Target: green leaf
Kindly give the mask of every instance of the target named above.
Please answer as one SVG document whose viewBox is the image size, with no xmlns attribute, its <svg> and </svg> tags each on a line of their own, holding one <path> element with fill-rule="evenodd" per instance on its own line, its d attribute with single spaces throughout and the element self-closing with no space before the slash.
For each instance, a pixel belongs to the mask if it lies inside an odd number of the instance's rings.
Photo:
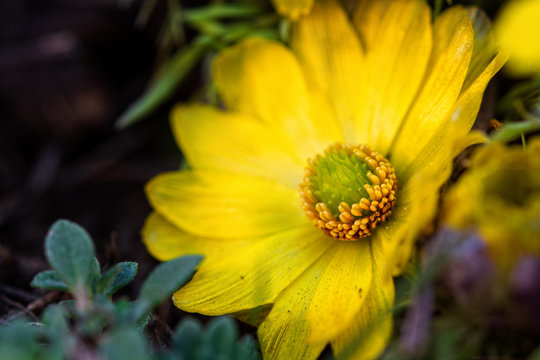
<svg viewBox="0 0 540 360">
<path fill-rule="evenodd" d="M 184 10 L 184 19 L 187 23 L 196 22 L 201 22 L 218 19 L 245 18 L 252 18 L 252 17 L 263 13 L 263 8 L 249 4 L 217 4 L 204 7 Z"/>
<path fill-rule="evenodd" d="M 76 304 L 75 300 L 70 300 L 72 299 L 68 300 L 64 300 L 59 302 L 58 305 L 69 317 L 74 317 L 77 311 L 76 310 Z"/>
<path fill-rule="evenodd" d="M 149 347 L 146 340 L 138 330 L 134 329 L 117 329 L 106 337 L 101 345 L 101 349 L 100 349 L 104 359 L 111 360 L 121 359 L 138 360 L 149 360 L 150 358 Z"/>
<path fill-rule="evenodd" d="M 504 124 L 502 128 L 495 133 L 492 138 L 495 141 L 508 142 L 520 138 L 524 134 L 540 130 L 540 119 L 535 118 L 524 121 L 507 124 Z"/>
<path fill-rule="evenodd" d="M 41 320 L 44 325 L 48 328 L 54 330 L 54 333 L 64 333 L 68 331 L 68 325 L 66 317 L 66 312 L 63 306 L 57 305 L 51 305 L 46 307 L 41 316 Z"/>
<path fill-rule="evenodd" d="M 214 350 L 216 354 L 229 354 L 232 350 L 235 344 L 236 340 L 238 336 L 238 330 L 236 325 L 232 319 L 228 317 L 224 316 L 213 319 L 210 323 L 207 331 L 208 333 L 208 339 Z"/>
<path fill-rule="evenodd" d="M 245 336 L 241 338 L 237 344 L 235 349 L 235 353 L 233 354 L 233 358 L 239 360 L 256 360 L 261 358 L 258 351 L 257 352 L 258 347 L 258 343 L 249 335 L 245 335 Z"/>
<path fill-rule="evenodd" d="M 139 299 L 147 301 L 152 306 L 156 306 L 167 298 L 171 296 L 173 292 L 178 289 L 191 279 L 194 273 L 196 268 L 202 259 L 202 256 L 194 255 L 190 255 L 180 257 L 158 265 L 145 281 L 142 286 Z"/>
<path fill-rule="evenodd" d="M 25 323 L 24 319 L 19 319 L 5 326 L 0 324 L 0 359 L 32 360 L 37 358 L 40 348 L 37 337 L 37 329 Z"/>
<path fill-rule="evenodd" d="M 149 89 L 123 113 L 115 125 L 117 128 L 122 129 L 140 120 L 151 113 L 171 96 L 173 92 L 179 85 L 193 68 L 204 54 L 209 48 L 210 42 L 200 37 L 192 44 L 180 50 L 168 60 L 158 72 L 155 79 Z"/>
<path fill-rule="evenodd" d="M 141 332 L 145 330 L 148 326 L 150 322 L 151 318 L 151 312 L 147 312 L 144 316 L 142 316 L 138 322 L 137 321 L 136 326 L 137 330 L 141 331 Z"/>
<path fill-rule="evenodd" d="M 66 284 L 58 275 L 55 270 L 47 270 L 39 273 L 34 277 L 31 283 L 32 287 L 40 288 L 48 290 L 55 290 L 68 291 L 69 287 Z"/>
<path fill-rule="evenodd" d="M 202 332 L 202 328 L 200 323 L 196 319 L 190 318 L 185 318 L 178 326 L 175 331 L 174 339 L 173 341 L 175 350 L 187 356 L 191 354 L 199 345 L 201 341 Z"/>
<path fill-rule="evenodd" d="M 94 294 L 96 293 L 97 284 L 98 282 L 101 278 L 101 274 L 100 265 L 98 259 L 95 257 L 93 257 L 92 265 L 88 283 L 89 284 L 91 289 L 91 293 Z"/>
<path fill-rule="evenodd" d="M 97 288 L 97 292 L 105 296 L 110 296 L 119 289 L 125 286 L 132 281 L 135 276 L 137 272 L 138 265 L 134 262 L 122 262 L 115 265 L 104 273 L 98 283 Z"/>
<path fill-rule="evenodd" d="M 83 284 L 87 286 L 90 274 L 92 270 L 94 255 L 94 246 L 88 233 L 80 226 L 72 222 L 65 220 L 57 220 L 51 227 L 45 240 L 45 254 L 50 264 L 64 282 L 73 290 L 79 285 Z"/>
</svg>

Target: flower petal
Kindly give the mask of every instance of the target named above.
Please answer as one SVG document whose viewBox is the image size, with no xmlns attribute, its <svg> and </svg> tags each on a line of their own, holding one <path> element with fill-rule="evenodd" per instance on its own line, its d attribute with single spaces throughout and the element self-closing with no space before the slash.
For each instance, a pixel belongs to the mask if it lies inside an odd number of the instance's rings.
<svg viewBox="0 0 540 360">
<path fill-rule="evenodd" d="M 468 139 L 464 139 L 474 123 L 480 107 L 484 91 L 488 83 L 491 79 L 501 68 L 508 58 L 508 54 L 498 53 L 495 57 L 484 70 L 460 96 L 448 116 L 439 128 L 435 131 L 418 156 L 411 162 L 403 173 L 405 178 L 416 172 L 420 171 L 424 168 L 436 166 L 436 164 L 446 162 L 456 156 L 468 146 L 474 144 Z"/>
<path fill-rule="evenodd" d="M 301 208 L 297 190 L 258 178 L 217 172 L 185 171 L 161 174 L 150 181 L 146 188 L 147 195 L 154 209 L 172 223 L 191 234 L 203 237 L 233 238 L 254 237 L 273 233 L 309 223 Z"/>
<path fill-rule="evenodd" d="M 371 279 L 371 255 L 369 242 L 365 241 L 348 243 L 331 240 L 332 244 L 331 248 L 280 295 L 277 299 L 269 315 L 261 325 L 258 332 L 264 357 L 294 359 L 315 358 L 329 340 L 335 337 L 345 329 L 353 320 L 355 315 L 361 307 L 370 285 Z"/>
<path fill-rule="evenodd" d="M 395 294 L 393 281 L 391 277 L 381 278 L 374 266 L 374 271 L 372 285 L 362 307 L 356 316 L 354 322 L 341 334 L 331 342 L 334 354 L 338 360 L 347 359 L 375 359 L 382 353 L 389 341 L 392 331 L 392 312 Z"/>
<path fill-rule="evenodd" d="M 199 270 L 188 284 L 174 294 L 173 299 L 176 306 L 185 311 L 202 313 L 208 315 L 217 315 L 249 309 L 273 302 L 280 292 L 290 284 L 327 250 L 331 243 L 325 235 L 309 223 L 304 226 L 286 231 L 281 231 L 269 236 L 257 239 L 233 240 L 220 255 L 202 263 Z"/>
<path fill-rule="evenodd" d="M 280 15 L 288 17 L 293 21 L 298 20 L 301 16 L 309 14 L 310 11 L 313 5 L 314 0 L 272 0 L 273 4 L 277 11 Z"/>
<path fill-rule="evenodd" d="M 536 0 L 507 1 L 500 10 L 496 24 L 495 30 L 497 39 L 504 50 L 513 53 L 508 60 L 507 70 L 515 76 L 538 76 L 540 73 L 540 48 L 538 45 L 538 39 L 540 36 L 540 28 L 538 25 L 538 19 L 540 16 L 540 2 Z"/>
<path fill-rule="evenodd" d="M 363 131 L 366 124 L 361 122 L 365 107 L 363 100 L 368 92 L 368 88 L 360 85 L 365 82 L 365 69 L 361 46 L 356 33 L 349 21 L 345 12 L 341 7 L 337 0 L 321 0 L 316 2 L 311 14 L 293 25 L 291 33 L 291 47 L 297 56 L 310 86 L 321 90 L 330 101 L 339 119 L 346 142 L 351 143 L 367 143 L 367 134 Z"/>
<path fill-rule="evenodd" d="M 448 161 L 448 157 L 452 158 L 456 156 L 463 150 L 474 143 L 483 142 L 479 136 L 465 138 L 475 120 L 479 110 L 485 88 L 491 79 L 501 68 L 508 58 L 508 54 L 501 52 L 496 48 L 491 31 L 491 24 L 485 14 L 479 9 L 473 7 L 466 10 L 468 16 L 472 23 L 475 33 L 475 43 L 470 65 L 460 96 L 449 113 L 416 158 L 409 164 L 407 169 L 402 174 L 405 178 L 425 167 L 432 167 L 439 163 Z"/>
<path fill-rule="evenodd" d="M 481 9 L 474 7 L 468 7 L 466 11 L 474 29 L 474 48 L 467 76 L 462 89 L 464 90 L 470 87 L 474 80 L 479 77 L 488 66 L 498 53 L 498 50 L 492 28 L 491 20 L 489 18 Z"/>
<path fill-rule="evenodd" d="M 431 14 L 430 9 L 426 2 L 420 0 L 382 1 L 362 0 L 354 11 L 354 23 L 364 41 L 366 49 L 367 82 L 365 86 L 369 89 L 366 108 L 365 120 L 368 124 L 369 144 L 380 153 L 386 154 L 395 135 L 421 85 L 431 52 L 432 42 Z"/>
<path fill-rule="evenodd" d="M 311 332 L 311 328 L 305 316 L 310 303 L 313 290 L 317 288 L 320 278 L 320 274 L 324 271 L 325 263 L 325 256 L 323 256 L 307 270 L 304 274 L 279 295 L 266 319 L 262 322 L 257 331 L 263 357 L 265 359 L 316 360 L 326 345 L 322 342 L 311 344 L 307 341 Z"/>
<path fill-rule="evenodd" d="M 330 107 L 320 96 L 311 92 L 306 85 L 302 71 L 294 55 L 280 43 L 260 38 L 250 38 L 222 51 L 215 59 L 212 68 L 214 82 L 227 107 L 262 120 L 274 128 L 276 133 L 287 141 L 289 146 L 296 154 L 299 160 L 303 162 L 308 158 L 324 150 L 329 143 L 342 140 L 340 128 Z"/>
<path fill-rule="evenodd" d="M 376 228 L 371 236 L 373 247 L 385 255 L 377 258 L 377 268 L 383 278 L 400 275 L 408 261 L 414 245 L 414 241 L 422 230 L 432 221 L 435 216 L 439 189 L 450 174 L 452 162 L 449 160 L 431 168 L 427 167 L 413 176 L 398 188 L 396 203 L 391 215 L 385 223 L 381 224 Z"/>
<path fill-rule="evenodd" d="M 347 327 L 360 307 L 362 306 L 371 283 L 371 272 L 372 260 L 370 252 L 370 246 L 369 241 L 345 242 L 328 239 L 334 242 L 332 249 L 324 257 L 326 262 L 324 271 L 320 275 L 320 280 L 316 289 L 312 289 L 311 300 L 306 313 L 306 318 L 310 325 L 311 332 L 309 342 L 326 342 L 335 337 Z"/>
<path fill-rule="evenodd" d="M 213 170 L 250 175 L 273 180 L 297 189 L 303 175 L 304 162 L 296 162 L 293 155 L 285 152 L 278 139 L 266 125 L 250 117 L 237 113 L 224 112 L 209 106 L 201 105 L 184 105 L 176 107 L 173 111 L 171 119 L 175 136 L 190 164 L 194 168 L 200 170 Z"/>
<path fill-rule="evenodd" d="M 445 125 L 445 120 L 450 114 L 461 91 L 467 72 L 472 53 L 474 40 L 472 26 L 466 10 L 458 5 L 446 11 L 438 17 L 434 25 L 434 47 L 427 74 L 428 74 L 422 89 L 397 135 L 391 150 L 391 160 L 398 174 L 402 174 L 407 167 L 421 152 L 426 144 L 432 139 L 433 135 Z"/>
<path fill-rule="evenodd" d="M 228 249 L 232 246 L 229 241 L 225 241 L 221 239 L 200 239 L 179 229 L 160 215 L 155 212 L 149 215 L 142 230 L 143 241 L 151 255 L 161 261 L 166 261 L 182 255 L 193 254 L 204 254 L 206 260 L 211 262 L 213 257 L 217 256 L 221 256 L 224 250 Z"/>
</svg>

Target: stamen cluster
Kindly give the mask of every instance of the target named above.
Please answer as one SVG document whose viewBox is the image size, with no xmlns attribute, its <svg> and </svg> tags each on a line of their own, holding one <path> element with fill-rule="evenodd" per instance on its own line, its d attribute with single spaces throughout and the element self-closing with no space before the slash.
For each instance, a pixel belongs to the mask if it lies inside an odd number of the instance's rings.
<svg viewBox="0 0 540 360">
<path fill-rule="evenodd" d="M 332 145 L 325 151 L 325 155 L 317 155 L 308 161 L 303 180 L 300 186 L 300 194 L 304 210 L 315 226 L 336 239 L 346 241 L 352 241 L 371 235 L 372 230 L 380 223 L 386 221 L 395 204 L 398 181 L 393 168 L 389 161 L 381 155 L 371 150 L 365 145 L 345 145 L 338 143 Z M 332 210 L 331 196 L 335 196 L 336 191 L 347 195 L 342 197 L 336 209 Z M 320 178 L 327 179 L 329 175 L 333 176 L 331 186 L 321 182 Z M 342 174 L 352 174 L 354 180 L 344 178 Z M 331 161 L 333 172 L 329 174 L 327 165 Z M 356 188 L 351 188 L 351 184 L 359 184 Z M 340 179 L 344 189 L 340 189 Z M 352 191 L 355 198 L 351 198 Z M 325 167 L 320 167 L 323 162 Z"/>
</svg>

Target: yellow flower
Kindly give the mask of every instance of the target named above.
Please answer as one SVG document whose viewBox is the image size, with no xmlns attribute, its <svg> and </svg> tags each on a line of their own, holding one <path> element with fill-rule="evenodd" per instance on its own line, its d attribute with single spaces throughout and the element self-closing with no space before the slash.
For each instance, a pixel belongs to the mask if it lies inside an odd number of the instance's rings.
<svg viewBox="0 0 540 360">
<path fill-rule="evenodd" d="M 540 256 L 540 137 L 533 140 L 525 152 L 521 146 L 506 147 L 500 143 L 494 143 L 479 150 L 473 158 L 471 168 L 449 192 L 445 198 L 444 213 L 444 221 L 455 228 L 465 230 L 477 230 L 486 243 L 489 254 L 497 266 L 503 279 L 509 280 L 508 276 L 520 259 L 527 255 Z"/>
<path fill-rule="evenodd" d="M 144 242 L 153 255 L 162 261 L 183 254 L 202 254 L 206 257 L 192 280 L 174 295 L 174 305 L 186 311 L 212 315 L 243 312 L 263 305 L 271 309 L 258 325 L 258 336 L 265 359 L 315 359 L 329 342 L 338 358 L 375 358 L 384 348 L 391 332 L 394 295 L 393 276 L 400 274 L 412 250 L 412 244 L 419 231 L 434 218 L 439 188 L 450 174 L 452 158 L 466 146 L 479 140 L 478 136 L 468 136 L 488 82 L 506 60 L 493 47 L 488 21 L 478 10 L 453 7 L 438 17 L 432 25 L 430 9 L 424 1 L 361 1 L 351 22 L 336 0 L 317 1 L 311 13 L 293 25 L 290 49 L 277 42 L 252 37 L 222 52 L 213 63 L 213 80 L 226 107 L 225 111 L 204 105 L 180 105 L 172 113 L 173 132 L 192 169 L 159 175 L 147 185 L 147 194 L 156 212 L 149 217 L 143 230 Z M 357 233 L 339 231 L 354 223 Z M 393 189 L 392 174 L 397 176 L 398 190 Z M 359 230 L 366 217 L 369 231 Z M 369 149 L 385 156 L 391 165 Z M 367 200 L 368 210 L 360 209 Z"/>
<path fill-rule="evenodd" d="M 516 75 L 525 75 L 540 74 L 540 0 L 514 0 L 508 2 L 502 11 L 496 23 L 495 32 L 501 48 L 511 53 L 508 63 L 508 69 Z"/>
<path fill-rule="evenodd" d="M 313 6 L 314 0 L 272 0 L 277 12 L 281 15 L 289 18 L 294 21 L 298 20 L 302 16 L 309 14 Z"/>
</svg>

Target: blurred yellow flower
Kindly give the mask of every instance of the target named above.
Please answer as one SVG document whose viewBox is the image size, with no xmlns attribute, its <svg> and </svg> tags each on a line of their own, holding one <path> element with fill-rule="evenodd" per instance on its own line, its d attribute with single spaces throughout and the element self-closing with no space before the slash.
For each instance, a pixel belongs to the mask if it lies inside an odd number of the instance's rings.
<svg viewBox="0 0 540 360">
<path fill-rule="evenodd" d="M 536 138 L 525 151 L 519 146 L 507 147 L 497 142 L 484 147 L 473 156 L 471 168 L 446 195 L 444 205 L 444 222 L 458 229 L 477 230 L 485 241 L 491 257 L 501 271 L 501 275 L 508 280 L 508 276 L 520 259 L 527 255 L 540 256 L 540 138 Z"/>
<path fill-rule="evenodd" d="M 277 42 L 253 37 L 223 51 L 213 62 L 213 80 L 227 110 L 223 111 L 206 105 L 180 105 L 172 113 L 172 124 L 177 141 L 192 169 L 159 175 L 147 185 L 147 195 L 155 210 L 142 229 L 146 248 L 161 261 L 184 254 L 202 254 L 206 257 L 192 281 L 173 295 L 174 304 L 182 310 L 210 315 L 241 312 L 264 305 L 274 305 L 258 325 L 258 336 L 265 359 L 315 359 L 329 342 L 337 358 L 375 358 L 384 348 L 391 333 L 394 293 L 393 276 L 400 274 L 409 257 L 415 237 L 434 217 L 439 188 L 449 176 L 453 157 L 465 147 L 481 139 L 468 133 L 476 117 L 485 86 L 506 60 L 492 45 L 489 21 L 479 10 L 454 7 L 441 14 L 432 25 L 430 9 L 423 0 L 361 1 L 351 21 L 336 0 L 317 0 L 310 14 L 293 24 L 290 49 Z"/>
<path fill-rule="evenodd" d="M 272 0 L 277 12 L 281 15 L 289 18 L 294 21 L 298 20 L 302 16 L 309 14 L 314 4 L 314 0 Z"/>
<path fill-rule="evenodd" d="M 507 2 L 496 22 L 495 30 L 496 36 L 501 48 L 511 54 L 508 60 L 508 69 L 516 75 L 525 75 L 540 74 L 540 0 L 513 0 Z"/>
</svg>

